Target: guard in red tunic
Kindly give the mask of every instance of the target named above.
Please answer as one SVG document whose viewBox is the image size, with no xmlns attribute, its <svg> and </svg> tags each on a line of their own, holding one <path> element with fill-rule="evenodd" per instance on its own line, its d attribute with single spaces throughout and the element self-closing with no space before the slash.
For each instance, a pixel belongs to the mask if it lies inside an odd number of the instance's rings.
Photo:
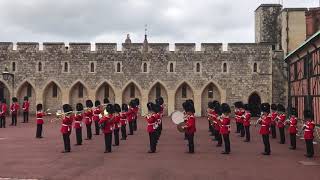
<svg viewBox="0 0 320 180">
<path fill-rule="evenodd" d="M 121 108 L 119 104 L 114 104 L 114 142 L 115 140 L 114 146 L 119 146 L 119 132 L 121 125 L 121 119 L 120 121 L 121 117 L 120 116 Z"/>
<path fill-rule="evenodd" d="M 155 122 L 156 128 L 157 140 L 156 142 L 158 143 L 161 133 L 160 129 L 161 119 L 161 107 L 160 105 L 156 103 L 155 105 L 154 103 L 154 109 L 153 107 L 154 115 L 155 120 L 156 118 L 156 124 Z"/>
<path fill-rule="evenodd" d="M 100 119 L 99 124 L 102 129 L 103 132 L 105 136 L 104 138 L 105 140 L 105 152 L 103 153 L 111 153 L 112 151 L 112 135 L 114 123 L 113 125 L 114 118 L 114 114 L 113 116 L 114 110 L 114 108 L 112 104 L 107 104 L 106 109 L 106 110 L 108 114 L 104 114 L 102 118 Z"/>
<path fill-rule="evenodd" d="M 224 103 L 221 106 L 222 115 L 221 115 L 219 123 L 221 127 L 220 130 L 220 134 L 222 135 L 225 146 L 225 151 L 222 152 L 222 154 L 229 154 L 231 150 L 230 145 L 230 140 L 229 136 L 230 132 L 230 120 L 229 115 L 231 112 L 231 110 L 228 104 Z"/>
<path fill-rule="evenodd" d="M 0 115 L 0 128 L 5 128 L 6 126 L 6 115 L 7 109 L 6 100 L 4 99 L 1 100 Z"/>
<path fill-rule="evenodd" d="M 29 109 L 30 103 L 28 99 L 28 96 L 25 96 L 24 98 L 23 107 L 22 105 L 23 113 L 23 123 L 28 123 L 29 113 Z"/>
<path fill-rule="evenodd" d="M 183 128 L 185 129 L 186 134 L 188 142 L 189 151 L 187 152 L 191 153 L 194 153 L 194 134 L 196 131 L 196 126 L 194 112 L 195 114 L 194 104 L 190 101 L 186 101 L 185 110 L 187 117 L 185 125 Z"/>
<path fill-rule="evenodd" d="M 76 145 L 82 145 L 82 128 L 83 112 L 83 105 L 81 103 L 77 103 L 79 104 L 76 104 L 76 112 L 74 116 L 74 126 L 76 133 L 76 141 L 77 141 Z"/>
<path fill-rule="evenodd" d="M 295 150 L 296 148 L 296 141 L 297 125 L 297 112 L 295 108 L 292 108 L 291 111 L 291 116 L 288 122 L 286 123 L 289 124 L 289 129 L 288 129 L 290 136 L 291 147 L 290 145 L 289 149 Z"/>
<path fill-rule="evenodd" d="M 214 105 L 213 102 L 208 102 L 207 115 L 208 123 L 209 127 L 209 131 L 211 134 L 211 136 L 214 136 L 213 120 L 215 113 L 214 109 Z"/>
<path fill-rule="evenodd" d="M 157 140 L 156 123 L 157 123 L 156 120 L 158 119 L 156 119 L 154 110 L 155 104 L 152 103 L 152 102 L 148 102 L 150 103 L 147 103 L 147 107 L 149 112 L 147 116 L 145 118 L 147 122 L 147 131 L 149 134 L 150 150 L 149 149 L 148 153 L 155 153 L 156 151 Z"/>
<path fill-rule="evenodd" d="M 95 135 L 99 135 L 100 134 L 100 130 L 99 123 L 98 125 L 100 118 L 99 120 L 99 116 L 101 113 L 101 104 L 99 100 L 96 100 L 95 103 L 95 108 L 93 110 L 93 120 L 95 124 Z"/>
<path fill-rule="evenodd" d="M 91 129 L 92 122 L 93 112 L 92 110 L 93 104 L 91 100 L 87 100 L 86 103 L 86 108 L 84 112 L 85 121 L 87 132 L 87 139 L 85 140 L 91 140 L 92 138 L 92 127 Z"/>
<path fill-rule="evenodd" d="M 63 106 L 63 110 L 65 115 L 62 120 L 62 126 L 60 131 L 61 131 L 63 137 L 64 145 L 64 151 L 62 151 L 62 153 L 66 153 L 71 152 L 70 137 L 71 132 L 72 128 L 72 109 L 71 105 L 67 104 L 64 104 Z"/>
<path fill-rule="evenodd" d="M 269 139 L 271 119 L 271 116 L 269 116 L 270 110 L 270 104 L 268 103 L 262 103 L 260 108 L 262 112 L 261 116 L 257 122 L 258 123 L 262 126 L 260 128 L 260 133 L 262 136 L 263 141 L 264 145 L 264 152 L 261 154 L 266 155 L 270 155 L 271 153 L 271 151 Z"/>
<path fill-rule="evenodd" d="M 43 117 L 47 115 L 47 113 L 43 112 L 43 105 L 41 104 L 37 104 L 36 121 L 37 126 L 36 133 L 36 138 L 43 138 L 42 135 L 43 126 L 44 122 Z"/>
<path fill-rule="evenodd" d="M 162 131 L 163 126 L 162 119 L 164 111 L 164 104 L 163 106 L 164 101 L 162 97 L 160 97 L 156 99 L 156 104 L 158 104 L 160 109 L 158 113 L 159 114 L 158 123 L 159 127 L 158 125 L 158 135 L 159 137 L 157 138 L 160 138 Z"/>
<path fill-rule="evenodd" d="M 217 101 L 215 102 L 214 103 L 214 110 L 216 114 L 213 118 L 213 124 L 215 131 L 215 140 L 217 141 L 217 145 L 215 146 L 219 147 L 222 146 L 222 136 L 220 132 L 221 126 L 219 122 L 220 121 L 219 119 L 222 114 L 221 110 L 221 106 L 219 102 Z"/>
<path fill-rule="evenodd" d="M 311 111 L 309 110 L 305 110 L 304 113 L 304 117 L 305 123 L 303 129 L 304 127 L 304 137 L 306 145 L 307 153 L 305 155 L 306 157 L 311 158 L 314 156 L 314 149 L 313 144 L 314 134 L 315 123 L 313 121 L 313 115 Z"/>
<path fill-rule="evenodd" d="M 126 130 L 126 126 L 128 122 L 127 118 L 128 106 L 127 104 L 122 104 L 122 112 L 120 114 L 121 131 L 121 136 L 122 136 L 121 140 L 126 140 L 127 136 Z"/>
<path fill-rule="evenodd" d="M 270 127 L 271 131 L 271 135 L 274 140 L 276 137 L 276 130 L 278 114 L 277 110 L 278 108 L 276 104 L 271 104 L 271 125 Z"/>
<path fill-rule="evenodd" d="M 134 107 L 135 109 L 135 104 L 133 100 L 131 100 L 129 104 L 130 108 L 129 106 L 129 109 L 127 113 L 127 116 L 129 124 L 129 134 L 127 135 L 133 135 L 134 129 L 134 124 L 133 126 L 134 121 L 133 123 L 135 116 L 135 112 Z"/>
<path fill-rule="evenodd" d="M 241 128 L 240 125 L 241 127 L 240 123 L 241 117 L 242 115 L 240 109 L 242 102 L 240 101 L 238 101 L 234 103 L 235 108 L 234 112 L 235 116 L 236 128 L 236 133 L 240 133 Z"/>
<path fill-rule="evenodd" d="M 251 124 L 250 121 L 251 117 L 250 108 L 249 104 L 245 104 L 244 107 L 245 111 L 243 124 L 244 126 L 245 132 L 245 136 L 246 140 L 245 138 L 244 142 L 250 142 L 250 128 Z"/>
<path fill-rule="evenodd" d="M 16 97 L 13 97 L 12 99 L 13 103 L 11 104 L 10 109 L 12 117 L 12 121 L 11 126 L 14 126 L 12 125 L 16 126 L 17 124 L 17 118 L 18 112 L 20 105 L 19 107 L 18 101 Z"/>
<path fill-rule="evenodd" d="M 235 103 L 236 110 L 234 111 L 236 111 L 235 115 L 236 121 L 238 124 L 239 131 L 240 135 L 240 137 L 244 137 L 245 135 L 245 131 L 243 123 L 244 119 L 244 115 L 245 111 L 243 106 L 244 106 L 243 102 L 241 101 L 239 101 Z"/>
<path fill-rule="evenodd" d="M 285 144 L 285 134 L 284 130 L 285 124 L 286 119 L 285 108 L 283 105 L 279 104 L 278 104 L 277 108 L 278 114 L 277 120 L 278 120 L 277 126 L 279 130 L 280 138 L 280 144 Z"/>
<path fill-rule="evenodd" d="M 139 108 L 140 102 L 138 98 L 136 98 L 133 100 L 134 104 L 133 110 L 134 110 L 133 129 L 135 131 L 137 131 L 137 123 Z"/>
</svg>

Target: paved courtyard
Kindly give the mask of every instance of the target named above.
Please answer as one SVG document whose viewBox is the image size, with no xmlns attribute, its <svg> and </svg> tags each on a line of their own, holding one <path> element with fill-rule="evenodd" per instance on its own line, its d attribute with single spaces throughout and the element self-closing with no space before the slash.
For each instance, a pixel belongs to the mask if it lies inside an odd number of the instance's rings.
<svg viewBox="0 0 320 180">
<path fill-rule="evenodd" d="M 156 180 L 160 179 L 169 180 L 173 179 L 184 180 L 194 179 L 205 180 L 224 179 L 237 180 L 275 180 L 282 179 L 299 180 L 303 179 L 310 180 L 319 180 L 320 161 L 319 154 L 319 145 L 315 146 L 316 158 L 308 159 L 303 156 L 305 152 L 305 145 L 302 140 L 298 140 L 298 149 L 294 151 L 288 149 L 288 135 L 286 145 L 280 145 L 277 140 L 271 140 L 272 156 L 264 156 L 260 155 L 263 149 L 261 138 L 258 134 L 258 128 L 252 126 L 252 143 L 244 143 L 232 130 L 231 137 L 231 155 L 221 155 L 222 148 L 215 147 L 216 142 L 212 142 L 207 132 L 207 120 L 203 118 L 197 118 L 197 132 L 195 137 L 196 153 L 192 154 L 185 153 L 187 149 L 186 143 L 183 139 L 183 134 L 179 133 L 169 118 L 164 119 L 164 129 L 158 147 L 158 154 L 148 154 L 148 135 L 145 130 L 146 123 L 140 118 L 138 124 L 138 130 L 134 136 L 129 136 L 127 141 L 120 141 L 120 147 L 113 147 L 113 153 L 104 155 L 104 145 L 103 136 L 94 136 L 92 141 L 84 141 L 83 146 L 72 146 L 72 153 L 64 154 L 60 153 L 63 149 L 62 137 L 59 131 L 60 127 L 59 122 L 49 123 L 49 118 L 44 125 L 44 139 L 35 139 L 35 129 L 34 118 L 30 118 L 32 123 L 27 124 L 19 123 L 17 127 L 9 127 L 5 129 L 0 129 L 0 178 L 25 179 L 91 179 L 116 180 L 120 179 L 133 180 Z M 71 144 L 75 144 L 75 135 L 73 130 Z M 312 165 L 303 165 L 308 163 Z"/>
</svg>

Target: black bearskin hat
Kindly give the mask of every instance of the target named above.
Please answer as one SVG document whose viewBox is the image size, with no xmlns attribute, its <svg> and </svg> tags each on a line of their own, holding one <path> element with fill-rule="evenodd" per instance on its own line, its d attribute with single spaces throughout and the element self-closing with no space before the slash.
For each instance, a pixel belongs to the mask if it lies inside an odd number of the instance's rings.
<svg viewBox="0 0 320 180">
<path fill-rule="evenodd" d="M 25 95 L 24 100 L 28 100 L 29 99 L 27 95 L 26 97 Z"/>
<path fill-rule="evenodd" d="M 63 107 L 64 114 L 65 113 L 72 111 L 72 109 L 71 105 L 67 104 L 64 104 Z"/>
<path fill-rule="evenodd" d="M 106 110 L 109 114 L 113 114 L 114 112 L 114 106 L 112 104 L 108 104 L 106 107 Z"/>
<path fill-rule="evenodd" d="M 93 102 L 91 100 L 87 100 L 86 103 L 86 107 L 91 108 L 93 107 Z"/>
<path fill-rule="evenodd" d="M 230 106 L 226 103 L 224 103 L 221 105 L 221 109 L 222 113 L 231 113 L 231 111 Z"/>
<path fill-rule="evenodd" d="M 250 111 L 251 109 L 250 105 L 248 104 L 244 104 L 244 108 L 246 111 Z"/>
<path fill-rule="evenodd" d="M 194 113 L 195 112 L 194 108 L 193 103 L 190 102 L 192 101 L 186 101 L 185 107 L 185 111 L 188 112 Z"/>
<path fill-rule="evenodd" d="M 237 108 L 243 108 L 243 102 L 242 101 L 238 101 L 234 103 L 234 106 Z"/>
<path fill-rule="evenodd" d="M 191 99 L 187 99 L 186 102 L 188 103 L 192 103 L 190 104 L 194 105 L 194 101 Z"/>
<path fill-rule="evenodd" d="M 122 103 L 122 111 L 123 111 L 127 112 L 128 110 L 128 105 L 124 103 L 123 105 Z"/>
<path fill-rule="evenodd" d="M 208 108 L 213 109 L 214 109 L 214 103 L 213 102 L 209 102 L 208 104 Z"/>
<path fill-rule="evenodd" d="M 161 110 L 161 108 L 160 104 L 153 104 L 153 110 L 155 113 L 159 113 Z"/>
<path fill-rule="evenodd" d="M 139 106 L 140 104 L 140 102 L 138 98 L 135 98 L 134 101 L 136 106 Z"/>
<path fill-rule="evenodd" d="M 16 97 L 13 97 L 12 100 L 13 102 L 17 102 L 18 101 Z"/>
<path fill-rule="evenodd" d="M 281 112 L 285 112 L 285 108 L 282 104 L 278 104 L 277 107 L 277 111 Z"/>
<path fill-rule="evenodd" d="M 150 102 L 148 102 L 147 105 L 148 111 L 153 111 L 154 109 L 153 110 L 154 103 Z"/>
<path fill-rule="evenodd" d="M 260 107 L 261 111 L 264 112 L 269 113 L 270 111 L 270 104 L 268 103 L 262 103 Z"/>
<path fill-rule="evenodd" d="M 214 110 L 217 114 L 221 115 L 221 106 L 219 102 L 217 101 L 213 101 L 214 105 Z"/>
<path fill-rule="evenodd" d="M 304 110 L 304 118 L 307 119 L 313 119 L 313 115 L 311 111 L 309 110 Z"/>
<path fill-rule="evenodd" d="M 163 105 L 164 101 L 162 97 L 160 97 L 156 99 L 156 103 L 160 105 Z"/>
<path fill-rule="evenodd" d="M 100 101 L 98 100 L 96 100 L 95 103 L 95 107 L 97 107 L 101 105 Z"/>
<path fill-rule="evenodd" d="M 77 103 L 76 106 L 76 110 L 78 111 L 82 111 L 83 110 L 83 106 L 82 103 Z"/>
<path fill-rule="evenodd" d="M 278 110 L 279 106 L 278 104 L 278 106 L 275 104 L 271 104 L 271 110 L 276 111 L 276 110 L 280 111 Z"/>
<path fill-rule="evenodd" d="M 119 104 L 114 104 L 114 111 L 117 113 L 121 112 L 121 108 Z"/>
<path fill-rule="evenodd" d="M 38 110 L 36 111 L 41 111 L 43 108 L 42 104 L 37 104 L 36 109 Z"/>
<path fill-rule="evenodd" d="M 103 100 L 104 104 L 109 104 L 110 102 L 108 98 L 106 98 Z"/>
<path fill-rule="evenodd" d="M 134 100 L 131 100 L 129 103 L 130 108 L 131 107 L 135 107 L 135 104 Z"/>
<path fill-rule="evenodd" d="M 185 112 L 186 110 L 186 108 L 187 102 L 183 102 L 182 105 L 182 106 L 184 110 Z"/>
<path fill-rule="evenodd" d="M 291 114 L 295 116 L 297 116 L 297 112 L 296 108 L 291 108 Z"/>
</svg>

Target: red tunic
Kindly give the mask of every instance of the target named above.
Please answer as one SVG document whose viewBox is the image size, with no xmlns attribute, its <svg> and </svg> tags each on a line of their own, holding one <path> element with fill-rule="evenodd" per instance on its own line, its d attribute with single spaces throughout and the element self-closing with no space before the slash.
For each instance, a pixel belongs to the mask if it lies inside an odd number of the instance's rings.
<svg viewBox="0 0 320 180">
<path fill-rule="evenodd" d="M 156 128 L 155 129 L 156 123 L 156 119 L 154 115 L 155 114 L 148 114 L 145 119 L 146 119 L 147 123 L 148 123 L 147 126 L 147 132 L 150 133 L 154 132 Z"/>
<path fill-rule="evenodd" d="M 28 101 L 24 101 L 23 104 L 23 111 L 25 112 L 29 112 L 29 110 L 30 102 Z"/>
<path fill-rule="evenodd" d="M 61 130 L 60 130 L 62 134 L 66 134 L 71 133 L 72 125 L 72 118 L 69 116 L 65 116 L 62 121 L 62 123 Z"/>
<path fill-rule="evenodd" d="M 17 110 L 18 111 L 20 106 L 19 105 L 18 103 L 13 103 L 12 105 L 11 103 L 10 109 L 12 114 L 17 114 Z"/>
<path fill-rule="evenodd" d="M 139 107 L 135 107 L 133 108 L 134 114 L 134 118 L 135 120 L 138 116 Z"/>
<path fill-rule="evenodd" d="M 91 125 L 92 121 L 92 119 L 93 113 L 91 109 L 87 111 L 84 113 L 85 120 L 85 124 L 87 125 Z"/>
<path fill-rule="evenodd" d="M 235 114 L 236 115 L 235 118 L 236 122 L 241 123 L 243 123 L 244 119 L 243 116 L 245 113 L 246 112 L 240 109 L 236 109 Z"/>
<path fill-rule="evenodd" d="M 5 117 L 7 109 L 7 105 L 4 103 L 2 103 L 1 106 L 0 117 Z"/>
<path fill-rule="evenodd" d="M 186 126 L 185 130 L 186 134 L 192 134 L 196 132 L 196 129 L 195 118 L 193 114 L 192 115 L 188 115 L 187 121 L 186 122 Z"/>
<path fill-rule="evenodd" d="M 162 123 L 161 116 L 162 118 L 161 113 L 157 113 L 155 114 L 154 115 L 156 119 L 156 122 L 158 125 Z"/>
<path fill-rule="evenodd" d="M 289 133 L 292 134 L 296 134 L 297 132 L 297 118 L 293 116 L 290 118 L 290 120 Z"/>
<path fill-rule="evenodd" d="M 262 121 L 260 123 L 261 125 L 260 130 L 260 134 L 263 135 L 268 135 L 270 132 L 271 116 L 265 115 L 262 116 Z"/>
<path fill-rule="evenodd" d="M 280 128 L 284 128 L 285 124 L 286 116 L 285 114 L 279 114 L 278 117 L 278 122 L 277 127 Z"/>
<path fill-rule="evenodd" d="M 312 121 L 306 121 L 305 126 L 304 135 L 304 139 L 309 140 L 309 139 L 313 139 L 314 137 L 313 132 L 315 127 L 315 123 Z"/>
<path fill-rule="evenodd" d="M 245 111 L 244 117 L 245 116 L 243 124 L 245 127 L 251 126 L 250 125 L 251 113 L 249 111 Z"/>
<path fill-rule="evenodd" d="M 120 115 L 120 122 L 122 126 L 123 126 L 127 124 L 127 112 L 121 112 Z"/>
<path fill-rule="evenodd" d="M 114 127 L 115 129 L 119 129 L 121 127 L 120 118 L 121 120 L 120 114 L 116 114 L 114 117 Z"/>
<path fill-rule="evenodd" d="M 74 117 L 75 122 L 74 123 L 74 128 L 76 129 L 80 129 L 82 127 L 82 123 L 83 115 L 81 112 L 80 114 L 76 114 Z"/>
<path fill-rule="evenodd" d="M 41 111 L 37 111 L 36 116 L 36 124 L 43 124 L 44 123 L 43 116 L 45 116 L 45 113 Z"/>
<path fill-rule="evenodd" d="M 271 115 L 271 123 L 272 125 L 276 125 L 276 119 L 278 115 L 278 113 L 276 112 L 272 112 Z"/>
<path fill-rule="evenodd" d="M 220 134 L 224 135 L 225 134 L 229 134 L 230 132 L 230 118 L 227 116 L 222 116 L 222 119 L 220 121 L 221 126 L 220 130 Z"/>
<path fill-rule="evenodd" d="M 129 108 L 128 112 L 127 113 L 127 119 L 130 123 L 131 122 L 134 120 L 135 114 L 134 109 L 133 108 Z"/>
<path fill-rule="evenodd" d="M 93 120 L 95 121 L 99 121 L 100 120 L 99 117 L 100 113 L 101 115 L 101 111 L 99 107 L 95 107 L 97 108 L 94 108 L 93 113 Z"/>
<path fill-rule="evenodd" d="M 108 114 L 110 115 L 104 116 L 100 119 L 99 124 L 105 123 L 105 125 L 103 129 L 104 134 L 107 134 L 112 133 L 113 129 L 113 114 Z"/>
</svg>

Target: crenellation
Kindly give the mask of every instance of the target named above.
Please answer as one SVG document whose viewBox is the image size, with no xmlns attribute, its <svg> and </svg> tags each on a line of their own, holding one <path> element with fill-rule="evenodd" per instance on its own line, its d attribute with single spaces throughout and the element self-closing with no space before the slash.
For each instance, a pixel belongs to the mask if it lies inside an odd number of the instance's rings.
<svg viewBox="0 0 320 180">
<path fill-rule="evenodd" d="M 65 51 L 65 43 L 61 42 L 44 42 L 43 45 L 43 51 L 52 52 L 61 52 Z"/>
<path fill-rule="evenodd" d="M 125 52 L 130 52 L 128 51 L 133 52 L 142 52 L 143 48 L 143 43 L 123 43 L 122 46 L 122 51 Z"/>
<path fill-rule="evenodd" d="M 201 46 L 201 51 L 206 52 L 221 52 L 222 50 L 222 45 L 224 44 L 220 43 L 202 43 Z"/>
<path fill-rule="evenodd" d="M 175 52 L 195 52 L 196 48 L 196 44 L 194 43 L 175 43 Z"/>
<path fill-rule="evenodd" d="M 91 51 L 91 43 L 77 43 L 71 42 L 73 43 L 69 43 L 69 51 L 74 51 L 87 52 L 87 53 Z"/>
<path fill-rule="evenodd" d="M 117 50 L 117 44 L 115 43 L 97 43 L 95 44 L 96 48 L 95 51 L 98 52 L 116 52 Z"/>
<path fill-rule="evenodd" d="M 9 51 L 13 50 L 13 43 L 11 42 L 0 42 L 0 51 Z"/>
<path fill-rule="evenodd" d="M 149 51 L 156 53 L 159 52 L 169 52 L 169 43 L 148 43 L 149 49 Z"/>
<path fill-rule="evenodd" d="M 37 42 L 17 42 L 17 51 L 33 52 L 39 51 L 39 43 Z"/>
</svg>

